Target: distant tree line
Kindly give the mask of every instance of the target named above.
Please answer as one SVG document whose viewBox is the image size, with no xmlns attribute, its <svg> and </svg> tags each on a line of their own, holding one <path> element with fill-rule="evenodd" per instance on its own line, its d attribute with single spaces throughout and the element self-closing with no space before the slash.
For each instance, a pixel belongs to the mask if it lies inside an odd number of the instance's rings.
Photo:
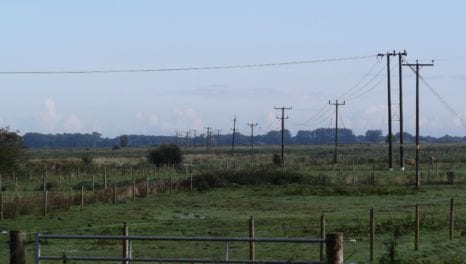
<svg viewBox="0 0 466 264">
<path fill-rule="evenodd" d="M 158 146 L 164 144 L 175 144 L 183 148 L 188 144 L 189 148 L 193 146 L 194 142 L 200 147 L 210 141 L 212 146 L 221 145 L 230 145 L 232 141 L 232 134 L 214 134 L 209 138 L 204 134 L 198 136 L 194 139 L 190 138 L 171 136 L 127 135 L 124 135 L 113 138 L 106 138 L 97 132 L 83 134 L 79 133 L 49 134 L 33 133 L 26 133 L 23 137 L 24 146 L 31 148 L 50 148 L 83 147 L 112 147 L 115 149 L 127 147 L 152 146 Z M 285 129 L 284 138 L 286 144 L 334 144 L 335 129 L 329 128 L 319 128 L 314 130 L 299 130 L 295 136 Z M 387 135 L 383 135 L 381 130 L 369 130 L 363 135 L 355 135 L 351 129 L 343 128 L 338 130 L 339 139 L 339 143 L 344 144 L 373 143 L 384 143 L 387 139 Z M 281 140 L 281 132 L 273 130 L 265 134 L 254 136 L 254 144 L 259 145 L 269 145 L 280 144 Z M 422 142 L 435 143 L 443 143 L 466 142 L 466 137 L 459 137 L 446 135 L 441 137 L 421 136 L 420 139 Z M 235 140 L 235 145 L 249 145 L 251 139 L 249 135 L 236 133 Z M 408 133 L 404 133 L 404 141 L 411 144 L 415 140 L 414 136 Z M 392 135 L 394 142 L 398 142 L 399 138 L 399 133 Z"/>
</svg>

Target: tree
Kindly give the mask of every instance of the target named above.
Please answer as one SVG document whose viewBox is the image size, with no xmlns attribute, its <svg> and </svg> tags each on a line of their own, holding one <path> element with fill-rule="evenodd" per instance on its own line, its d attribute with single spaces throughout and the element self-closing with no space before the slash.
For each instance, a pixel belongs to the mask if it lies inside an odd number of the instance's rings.
<svg viewBox="0 0 466 264">
<path fill-rule="evenodd" d="M 158 147 L 149 151 L 148 157 L 148 161 L 154 164 L 158 167 L 165 164 L 170 165 L 176 165 L 182 162 L 183 159 L 182 154 L 180 149 L 177 145 L 173 144 L 163 144 Z"/>
<path fill-rule="evenodd" d="M 25 150 L 23 146 L 23 138 L 18 133 L 18 131 L 12 131 L 7 127 L 5 128 L 0 128 L 0 173 L 10 173 L 18 169 L 25 156 Z"/>
<path fill-rule="evenodd" d="M 380 143 L 382 140 L 383 139 L 382 132 L 381 130 L 367 130 L 365 134 L 365 139 L 367 142 L 374 143 Z"/>
<path fill-rule="evenodd" d="M 128 136 L 126 135 L 121 135 L 120 138 L 120 147 L 123 148 L 127 147 L 128 145 Z"/>
</svg>

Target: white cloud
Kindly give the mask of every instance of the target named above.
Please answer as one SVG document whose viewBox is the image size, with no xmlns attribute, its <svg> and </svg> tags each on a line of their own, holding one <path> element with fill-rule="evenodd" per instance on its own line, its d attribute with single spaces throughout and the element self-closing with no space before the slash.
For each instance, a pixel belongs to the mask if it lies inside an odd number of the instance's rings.
<svg viewBox="0 0 466 264">
<path fill-rule="evenodd" d="M 202 130 L 204 126 L 204 123 L 200 117 L 193 108 L 186 108 L 184 109 L 175 109 L 176 118 L 175 127 L 178 128 L 186 128 L 193 129 Z"/>
<path fill-rule="evenodd" d="M 375 105 L 370 105 L 365 109 L 360 117 L 355 116 L 351 117 L 355 120 L 359 120 L 356 122 L 356 127 L 362 130 L 374 129 L 378 129 L 385 128 L 387 123 L 387 106 L 380 104 Z"/>
<path fill-rule="evenodd" d="M 40 114 L 39 118 L 40 126 L 48 132 L 54 132 L 55 129 L 60 120 L 60 116 L 57 111 L 56 107 L 56 103 L 54 99 L 47 98 L 44 103 L 44 109 Z"/>
<path fill-rule="evenodd" d="M 461 118 L 459 117 L 455 117 L 453 120 L 454 127 L 457 128 L 458 128 L 464 125 L 465 121 Z M 1 123 L 1 119 L 0 117 L 0 121 Z"/>
<path fill-rule="evenodd" d="M 159 119 L 157 115 L 155 114 L 151 114 L 150 116 L 149 114 L 148 121 L 149 119 L 149 124 L 152 126 L 158 126 L 159 124 Z"/>
<path fill-rule="evenodd" d="M 73 114 L 71 114 L 65 121 L 63 125 L 64 128 L 66 132 L 80 132 L 83 130 L 83 126 L 82 122 L 78 117 L 77 115 Z"/>
<path fill-rule="evenodd" d="M 136 114 L 136 118 L 137 120 L 142 121 L 144 118 L 144 114 L 141 112 L 137 112 Z"/>
</svg>

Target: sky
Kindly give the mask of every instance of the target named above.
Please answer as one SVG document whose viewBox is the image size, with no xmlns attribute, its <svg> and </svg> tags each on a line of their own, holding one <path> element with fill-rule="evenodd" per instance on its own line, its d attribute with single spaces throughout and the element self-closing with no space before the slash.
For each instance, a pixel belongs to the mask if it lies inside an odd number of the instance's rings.
<svg viewBox="0 0 466 264">
<path fill-rule="evenodd" d="M 302 1 L 254 0 L 216 1 L 212 0 L 122 1 L 112 0 L 44 1 L 0 1 L 0 12 L 0 127 L 9 127 L 23 134 L 29 132 L 52 133 L 90 133 L 96 131 L 109 138 L 124 134 L 169 135 L 195 130 L 204 134 L 207 126 L 230 134 L 235 115 L 240 133 L 249 134 L 247 123 L 258 123 L 255 133 L 260 134 L 280 128 L 279 111 L 273 107 L 292 107 L 286 114 L 285 126 L 294 134 L 298 131 L 335 127 L 334 107 L 328 103 L 345 102 L 339 109 L 339 126 L 352 129 L 358 135 L 370 129 L 380 129 L 387 134 L 387 91 L 386 58 L 376 57 L 380 53 L 406 50 L 408 54 L 405 58 L 407 63 L 429 63 L 434 59 L 434 66 L 421 68 L 420 97 L 421 135 L 441 136 L 445 135 L 466 136 L 466 103 L 466 36 L 464 28 L 466 24 L 466 1 Z M 20 72 L 29 72 L 157 69 L 278 63 L 304 61 L 308 63 L 273 66 L 202 70 L 74 74 L 16 74 Z M 415 134 L 415 75 L 409 67 L 403 67 L 403 84 L 404 127 L 407 132 Z M 398 57 L 391 57 L 393 132 L 398 132 Z M 310 63 L 316 60 L 334 59 L 353 58 L 353 59 Z"/>
</svg>

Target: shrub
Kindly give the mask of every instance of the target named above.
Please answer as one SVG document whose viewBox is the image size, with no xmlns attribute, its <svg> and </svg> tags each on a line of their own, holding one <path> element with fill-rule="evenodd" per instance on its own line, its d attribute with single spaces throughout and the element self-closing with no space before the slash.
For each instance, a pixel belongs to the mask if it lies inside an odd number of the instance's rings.
<svg viewBox="0 0 466 264">
<path fill-rule="evenodd" d="M 85 166 L 86 165 L 90 165 L 92 163 L 93 159 L 93 157 L 88 153 L 87 153 L 81 157 L 81 159 Z"/>
<path fill-rule="evenodd" d="M 23 138 L 20 136 L 18 131 L 12 131 L 7 127 L 5 128 L 0 128 L 0 173 L 10 173 L 15 170 L 18 170 L 20 165 L 24 160 L 26 154 L 23 145 Z"/>
<path fill-rule="evenodd" d="M 176 165 L 181 163 L 183 158 L 182 155 L 181 151 L 179 147 L 173 144 L 163 144 L 158 147 L 149 151 L 148 157 L 147 157 L 149 162 L 154 164 L 158 167 L 162 165 L 169 164 L 174 164 Z"/>
<path fill-rule="evenodd" d="M 274 165 L 279 166 L 283 165 L 282 164 L 282 160 L 280 155 L 276 153 L 273 154 L 273 158 L 272 160 Z"/>
</svg>

